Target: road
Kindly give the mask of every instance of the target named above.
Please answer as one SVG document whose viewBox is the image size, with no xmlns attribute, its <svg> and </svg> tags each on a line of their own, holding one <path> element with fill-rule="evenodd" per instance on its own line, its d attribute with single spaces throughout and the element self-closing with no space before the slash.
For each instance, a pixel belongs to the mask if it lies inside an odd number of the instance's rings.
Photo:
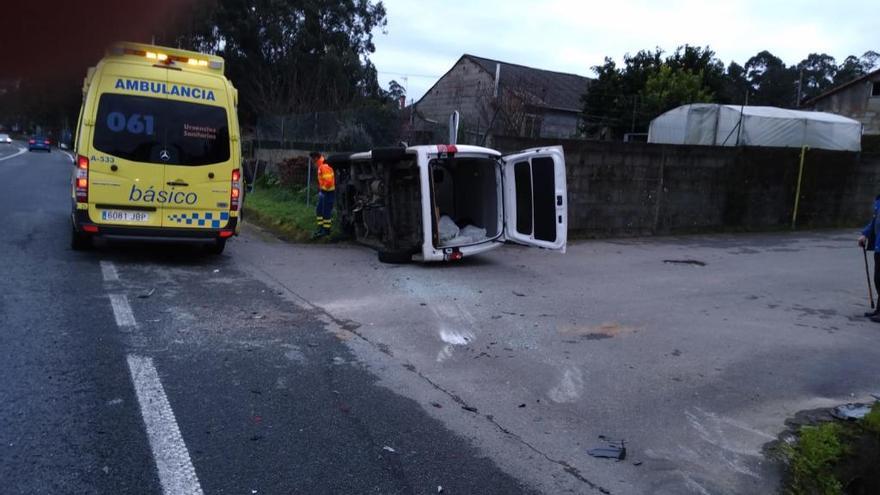
<svg viewBox="0 0 880 495">
<path fill-rule="evenodd" d="M 0 246 L 7 257 L 0 302 L 0 371 L 0 478 L 7 493 L 412 493 L 472 493 L 755 493 L 773 491 L 779 480 L 778 466 L 761 453 L 797 411 L 865 399 L 878 390 L 880 326 L 859 316 L 867 304 L 862 262 L 851 231 L 837 231 L 574 242 L 565 256 L 511 246 L 452 265 L 382 265 L 368 248 L 344 244 L 324 246 L 290 245 L 250 226 L 217 258 L 180 246 L 100 246 L 92 252 L 74 253 L 68 249 L 68 157 L 62 153 L 18 155 L 0 149 L 0 201 L 7 223 Z M 628 457 L 620 462 L 587 456 L 586 449 L 603 445 L 599 435 L 626 441 Z"/>
</svg>

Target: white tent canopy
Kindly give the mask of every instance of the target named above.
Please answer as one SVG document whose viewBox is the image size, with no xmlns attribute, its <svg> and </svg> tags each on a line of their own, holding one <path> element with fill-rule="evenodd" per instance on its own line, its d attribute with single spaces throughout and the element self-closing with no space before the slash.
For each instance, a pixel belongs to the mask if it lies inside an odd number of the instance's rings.
<svg viewBox="0 0 880 495">
<path fill-rule="evenodd" d="M 751 146 L 800 147 L 805 145 L 814 148 L 834 150 L 860 151 L 862 124 L 856 120 L 833 114 L 821 112 L 789 110 L 775 107 L 704 104 L 690 104 L 673 109 L 655 118 L 649 126 L 648 143 L 730 146 L 744 145 Z"/>
</svg>

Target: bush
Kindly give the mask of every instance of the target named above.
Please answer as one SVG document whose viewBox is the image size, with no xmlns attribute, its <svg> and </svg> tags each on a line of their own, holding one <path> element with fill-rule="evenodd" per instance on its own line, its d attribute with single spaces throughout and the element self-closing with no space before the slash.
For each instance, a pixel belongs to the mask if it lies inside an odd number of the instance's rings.
<svg viewBox="0 0 880 495">
<path fill-rule="evenodd" d="M 834 467 L 838 460 L 844 455 L 846 450 L 841 440 L 842 427 L 836 423 L 825 423 L 817 426 L 806 426 L 802 428 L 798 442 L 792 446 L 785 446 L 784 451 L 790 462 L 789 470 L 790 478 L 789 485 L 786 492 L 794 495 L 809 494 L 835 495 L 843 493 L 843 486 L 834 474 Z"/>
</svg>

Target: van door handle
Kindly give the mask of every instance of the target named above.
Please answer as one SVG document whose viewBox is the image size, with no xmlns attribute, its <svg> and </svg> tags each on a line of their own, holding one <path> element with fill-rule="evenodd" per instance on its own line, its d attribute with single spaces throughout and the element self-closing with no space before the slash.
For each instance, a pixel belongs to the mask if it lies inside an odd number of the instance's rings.
<svg viewBox="0 0 880 495">
<path fill-rule="evenodd" d="M 179 181 L 168 181 L 166 184 L 170 186 L 181 186 L 185 187 L 189 185 L 188 183 L 181 181 L 177 180 Z"/>
</svg>

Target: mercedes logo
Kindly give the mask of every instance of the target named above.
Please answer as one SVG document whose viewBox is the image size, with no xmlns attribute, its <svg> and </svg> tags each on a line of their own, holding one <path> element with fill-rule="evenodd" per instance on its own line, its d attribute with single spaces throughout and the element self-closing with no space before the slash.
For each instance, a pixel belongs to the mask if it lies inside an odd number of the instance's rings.
<svg viewBox="0 0 880 495">
<path fill-rule="evenodd" d="M 166 150 L 161 150 L 160 154 L 159 155 L 160 159 L 164 161 L 168 161 L 170 158 L 170 153 Z"/>
</svg>

